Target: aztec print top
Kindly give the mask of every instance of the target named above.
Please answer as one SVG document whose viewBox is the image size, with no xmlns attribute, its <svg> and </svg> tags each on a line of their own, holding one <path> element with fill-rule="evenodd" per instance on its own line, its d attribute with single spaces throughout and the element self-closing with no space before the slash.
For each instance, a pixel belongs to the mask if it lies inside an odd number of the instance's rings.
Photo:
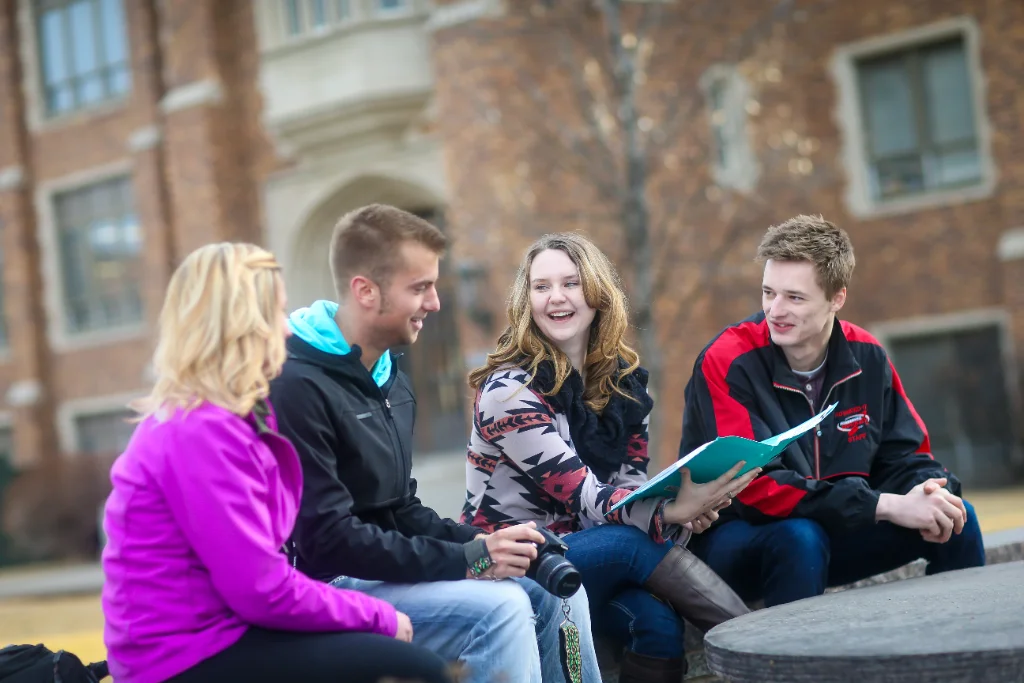
<svg viewBox="0 0 1024 683">
<path fill-rule="evenodd" d="M 647 418 L 643 424 L 643 431 L 630 436 L 628 460 L 605 481 L 601 481 L 578 457 L 571 440 L 568 419 L 528 386 L 531 376 L 518 366 L 496 370 L 484 381 L 477 393 L 467 460 L 467 495 L 461 521 L 489 532 L 508 526 L 533 521 L 557 534 L 562 535 L 607 523 L 628 524 L 638 527 L 658 542 L 685 534 L 675 542 L 686 542 L 690 532 L 675 525 L 665 525 L 660 510 L 662 502 L 656 499 L 638 501 L 608 514 L 609 509 L 631 491 L 647 481 Z"/>
</svg>

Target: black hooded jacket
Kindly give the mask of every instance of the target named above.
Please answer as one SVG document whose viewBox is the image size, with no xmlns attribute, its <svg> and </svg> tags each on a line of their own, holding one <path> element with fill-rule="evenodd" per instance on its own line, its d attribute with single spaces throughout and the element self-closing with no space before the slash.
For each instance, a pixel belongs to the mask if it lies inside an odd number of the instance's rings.
<svg viewBox="0 0 1024 683">
<path fill-rule="evenodd" d="M 360 361 L 361 350 L 356 345 L 348 355 L 327 354 L 295 336 L 288 339 L 288 357 L 281 375 L 271 383 L 271 399 L 282 435 L 289 438 L 299 452 L 304 476 L 302 500 L 292 545 L 297 567 L 306 574 L 325 581 L 340 575 L 366 579 L 408 583 L 465 578 L 467 567 L 463 545 L 483 531 L 440 517 L 416 498 L 417 485 L 411 476 L 411 454 L 416 403 L 407 375 L 398 370 L 397 356 L 393 356 L 391 376 L 381 388 Z"/>
</svg>

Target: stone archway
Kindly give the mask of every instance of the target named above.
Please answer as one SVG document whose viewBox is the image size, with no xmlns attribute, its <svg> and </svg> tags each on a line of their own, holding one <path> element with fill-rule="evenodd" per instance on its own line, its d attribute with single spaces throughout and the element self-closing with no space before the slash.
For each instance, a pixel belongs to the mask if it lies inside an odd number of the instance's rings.
<svg viewBox="0 0 1024 683">
<path fill-rule="evenodd" d="M 447 258 L 442 260 L 438 289 L 442 304 L 441 312 L 430 316 L 416 345 L 392 350 L 405 354 L 398 364 L 410 377 L 417 395 L 418 412 L 415 439 L 417 453 L 464 450 L 468 437 L 466 372 L 459 342 L 453 275 Z M 399 207 L 423 217 L 444 229 L 444 202 L 424 187 L 407 181 L 376 175 L 365 175 L 350 181 L 331 194 L 311 211 L 297 232 L 286 274 L 290 305 L 293 309 L 305 306 L 317 299 L 335 299 L 335 293 L 328 262 L 330 238 L 335 222 L 348 211 L 370 203 L 383 203 Z"/>
<path fill-rule="evenodd" d="M 328 251 L 332 229 L 338 219 L 350 210 L 372 203 L 384 203 L 415 211 L 430 209 L 442 211 L 443 201 L 425 188 L 407 181 L 376 175 L 366 175 L 355 178 L 332 193 L 310 212 L 297 232 L 294 245 L 291 250 L 292 258 L 285 271 L 291 305 L 296 308 L 307 305 L 318 298 L 335 298 L 334 289 L 329 270 Z"/>
</svg>

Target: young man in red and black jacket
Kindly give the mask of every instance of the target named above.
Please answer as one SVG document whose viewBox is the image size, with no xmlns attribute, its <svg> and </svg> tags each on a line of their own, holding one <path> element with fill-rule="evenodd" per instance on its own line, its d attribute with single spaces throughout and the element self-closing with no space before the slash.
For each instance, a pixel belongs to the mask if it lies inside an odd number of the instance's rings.
<svg viewBox="0 0 1024 683">
<path fill-rule="evenodd" d="M 960 482 L 932 457 L 926 427 L 906 395 L 897 372 L 879 342 L 862 328 L 836 318 L 845 301 L 855 262 L 852 245 L 846 232 L 819 217 L 799 216 L 768 230 L 757 253 L 764 265 L 761 312 L 722 331 L 699 355 L 685 393 L 686 402 L 680 458 L 715 437 L 732 435 L 761 440 L 796 426 L 833 402 L 839 405 L 819 426 L 792 444 L 723 511 L 712 529 L 692 539 L 690 547 L 747 601 L 763 599 L 767 607 L 821 594 L 827 586 L 846 584 L 925 557 L 929 574 L 985 564 L 982 536 L 972 507 L 960 498 Z"/>
</svg>

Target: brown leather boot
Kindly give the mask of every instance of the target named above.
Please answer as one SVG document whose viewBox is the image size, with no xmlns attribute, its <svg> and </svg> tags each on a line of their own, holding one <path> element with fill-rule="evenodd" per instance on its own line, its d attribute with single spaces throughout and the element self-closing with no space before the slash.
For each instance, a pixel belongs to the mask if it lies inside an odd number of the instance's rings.
<svg viewBox="0 0 1024 683">
<path fill-rule="evenodd" d="M 681 683 L 687 669 L 686 659 L 682 658 L 667 659 L 644 656 L 628 651 L 624 653 L 620 666 L 619 683 Z"/>
<path fill-rule="evenodd" d="M 686 548 L 675 545 L 654 570 L 644 586 L 650 592 L 670 604 L 680 616 L 705 633 L 715 626 L 737 616 L 749 613 L 749 609 L 736 593 L 709 567 Z"/>
</svg>

